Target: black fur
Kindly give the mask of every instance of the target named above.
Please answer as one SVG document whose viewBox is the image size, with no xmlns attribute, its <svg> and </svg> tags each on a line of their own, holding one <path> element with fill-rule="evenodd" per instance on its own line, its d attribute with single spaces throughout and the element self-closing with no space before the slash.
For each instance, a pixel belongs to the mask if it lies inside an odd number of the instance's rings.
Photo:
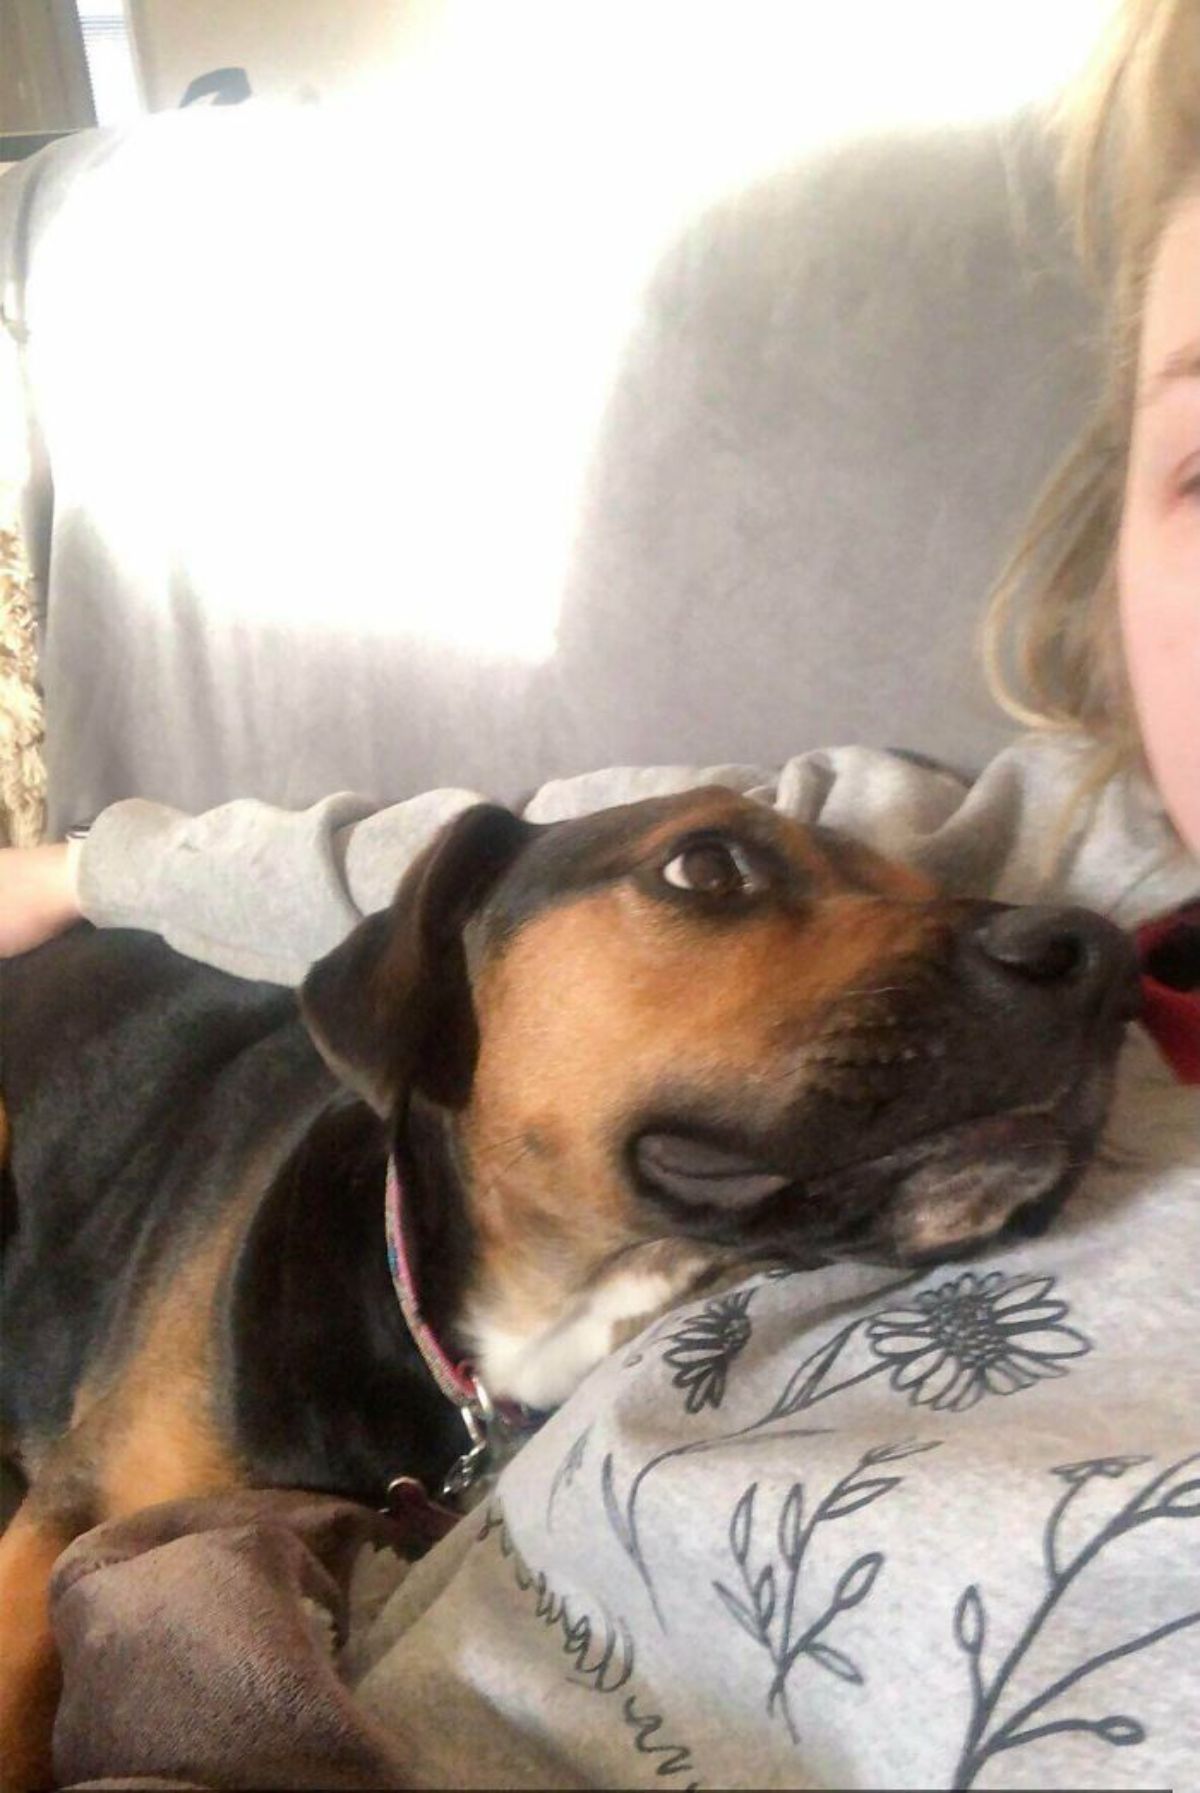
<svg viewBox="0 0 1200 1793">
<path fill-rule="evenodd" d="M 228 1201 L 257 1173 L 264 1184 L 213 1318 L 224 1368 L 214 1399 L 230 1402 L 226 1419 L 252 1482 L 294 1485 L 377 1499 L 396 1472 L 419 1474 L 435 1486 L 464 1444 L 463 1424 L 429 1378 L 401 1318 L 387 1268 L 382 1215 L 387 1129 L 372 1110 L 340 1089 L 309 1039 L 292 992 L 232 978 L 185 960 L 150 935 L 81 928 L 31 954 L 0 966 L 0 1081 L 14 1137 L 3 1274 L 3 1425 L 7 1438 L 52 1437 L 66 1426 L 81 1375 L 96 1376 L 128 1342 L 126 1326 L 146 1289 L 161 1286 L 183 1254 L 200 1248 Z"/>
</svg>

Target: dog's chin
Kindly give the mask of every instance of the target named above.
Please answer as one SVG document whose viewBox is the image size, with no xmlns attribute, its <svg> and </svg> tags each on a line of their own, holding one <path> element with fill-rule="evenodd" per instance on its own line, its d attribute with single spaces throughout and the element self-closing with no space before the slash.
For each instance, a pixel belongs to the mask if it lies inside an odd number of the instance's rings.
<svg viewBox="0 0 1200 1793">
<path fill-rule="evenodd" d="M 1040 1114 L 999 1114 L 967 1122 L 931 1136 L 890 1164 L 886 1158 L 864 1169 L 842 1193 L 860 1214 L 859 1228 L 833 1247 L 831 1254 L 912 1266 L 963 1254 L 1013 1230 L 1039 1231 L 1049 1222 L 1076 1179 L 1081 1165 L 1081 1143 L 1052 1116 Z M 830 1189 L 826 1198 L 836 1200 L 838 1191 Z"/>
<path fill-rule="evenodd" d="M 1108 1079 L 1092 1076 L 1046 1104 L 969 1118 L 933 1129 L 872 1157 L 838 1165 L 807 1163 L 786 1170 L 749 1151 L 728 1149 L 685 1129 L 644 1133 L 632 1143 L 635 1177 L 642 1192 L 669 1208 L 682 1232 L 812 1264 L 843 1259 L 909 1265 L 961 1255 L 1007 1232 L 1037 1233 L 1047 1225 L 1093 1155 L 1107 1103 Z"/>
</svg>

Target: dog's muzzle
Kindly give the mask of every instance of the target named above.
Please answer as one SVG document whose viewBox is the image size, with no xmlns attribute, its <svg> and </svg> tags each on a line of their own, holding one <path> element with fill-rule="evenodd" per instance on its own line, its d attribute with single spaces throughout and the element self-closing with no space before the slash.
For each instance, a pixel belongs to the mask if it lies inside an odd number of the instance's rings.
<svg viewBox="0 0 1200 1793">
<path fill-rule="evenodd" d="M 715 1242 L 760 1242 L 764 1250 L 907 1259 L 950 1249 L 950 1215 L 967 1245 L 994 1234 L 1019 1212 L 1060 1201 L 1090 1158 L 1106 1111 L 1113 1062 L 1125 1025 L 1140 1009 L 1138 970 L 1132 942 L 1105 919 L 1079 908 L 1017 908 L 964 903 L 956 927 L 936 961 L 918 962 L 891 986 L 887 1006 L 840 1004 L 800 1051 L 800 1073 L 784 1113 L 761 1128 L 683 1110 L 668 1118 L 666 1101 L 631 1140 L 634 1181 L 687 1231 Z"/>
</svg>

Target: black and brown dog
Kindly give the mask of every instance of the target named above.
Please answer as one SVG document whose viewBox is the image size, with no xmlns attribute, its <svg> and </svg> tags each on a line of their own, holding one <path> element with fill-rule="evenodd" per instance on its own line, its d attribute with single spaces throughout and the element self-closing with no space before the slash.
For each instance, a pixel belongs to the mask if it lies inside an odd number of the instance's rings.
<svg viewBox="0 0 1200 1793">
<path fill-rule="evenodd" d="M 4 1431 L 32 1486 L 0 1547 L 0 1607 L 7 1627 L 2 1712 L 10 1777 L 37 1779 L 55 1690 L 45 1591 L 53 1559 L 83 1529 L 165 1499 L 246 1484 L 338 1491 L 376 1502 L 399 1471 L 434 1486 L 464 1446 L 460 1416 L 435 1385 L 399 1312 L 385 1248 L 382 1202 L 389 1153 L 401 1170 L 425 1311 L 448 1350 L 471 1360 L 492 1394 L 543 1408 L 557 1404 L 618 1339 L 715 1277 L 754 1259 L 920 1261 L 954 1253 L 1054 1208 L 1094 1152 L 1134 983 L 1133 956 L 1121 933 L 1092 914 L 944 900 L 914 873 L 716 788 L 538 828 L 490 805 L 464 812 L 410 871 L 393 902 L 311 971 L 299 997 L 185 962 L 149 935 L 79 930 L 2 968 L 2 1085 L 9 1126 L 4 1275 Z"/>
</svg>

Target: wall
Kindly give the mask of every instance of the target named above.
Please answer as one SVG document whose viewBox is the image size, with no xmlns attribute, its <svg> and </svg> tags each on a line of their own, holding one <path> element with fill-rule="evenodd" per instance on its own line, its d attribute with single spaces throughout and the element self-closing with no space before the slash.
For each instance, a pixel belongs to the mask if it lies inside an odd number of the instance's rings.
<svg viewBox="0 0 1200 1793">
<path fill-rule="evenodd" d="M 293 96 L 304 91 L 324 95 L 368 72 L 375 72 L 401 52 L 434 8 L 435 0 L 127 0 L 147 104 L 154 110 L 176 106 L 191 79 L 216 67 L 244 66 L 255 94 Z"/>
<path fill-rule="evenodd" d="M 1002 115 L 1020 101 L 1051 90 L 1074 66 L 1112 0 L 911 0 L 739 0 L 125 0 L 134 31 L 147 103 L 154 109 L 175 106 L 193 77 L 226 64 L 244 66 L 258 95 L 332 94 L 352 83 L 387 81 L 392 67 L 416 48 L 441 65 L 451 103 L 458 105 L 473 88 L 510 94 L 513 123 L 546 92 L 563 95 L 568 119 L 575 95 L 609 97 L 606 132 L 623 127 L 625 106 L 645 98 L 672 126 L 716 78 L 736 119 L 710 115 L 706 128 L 744 139 L 772 134 L 780 145 L 854 130 Z"/>
</svg>

